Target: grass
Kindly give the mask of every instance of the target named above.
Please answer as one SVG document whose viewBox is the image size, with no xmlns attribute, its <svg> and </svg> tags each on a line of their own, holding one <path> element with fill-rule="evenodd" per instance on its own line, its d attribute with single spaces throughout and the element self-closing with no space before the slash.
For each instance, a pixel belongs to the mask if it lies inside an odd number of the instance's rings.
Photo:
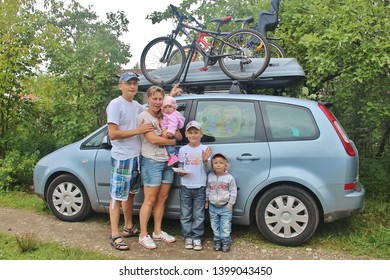
<svg viewBox="0 0 390 280">
<path fill-rule="evenodd" d="M 328 224 L 321 225 L 311 240 L 305 246 L 317 249 L 322 249 L 341 252 L 366 259 L 372 258 L 390 260 L 390 207 L 388 202 L 368 197 L 365 204 L 365 210 L 357 216 Z M 16 260 L 21 259 L 25 260 L 36 259 L 85 260 L 98 260 L 111 258 L 109 256 L 83 250 L 79 249 L 65 248 L 52 243 L 46 243 L 38 242 L 35 237 L 30 235 L 18 236 L 11 236 L 7 234 L 0 234 L 0 259 L 6 260 L 11 259 Z M 41 199 L 34 195 L 21 192 L 0 193 L 0 207 L 17 208 L 22 208 L 51 215 L 45 204 Z M 265 239 L 258 231 L 256 225 L 246 226 L 233 225 L 233 237 L 238 236 L 246 241 L 265 248 L 272 248 L 276 246 Z M 180 235 L 180 226 L 177 220 L 166 220 L 165 225 L 168 231 L 175 235 Z M 107 214 L 95 214 L 90 217 L 90 220 L 105 224 L 109 223 Z M 212 233 L 210 229 L 206 229 L 205 237 L 211 237 Z"/>
<path fill-rule="evenodd" d="M 0 260 L 117 260 L 118 258 L 95 252 L 92 252 L 75 248 L 64 247 L 54 243 L 40 242 L 31 234 L 13 236 L 4 233 L 0 233 Z"/>
</svg>

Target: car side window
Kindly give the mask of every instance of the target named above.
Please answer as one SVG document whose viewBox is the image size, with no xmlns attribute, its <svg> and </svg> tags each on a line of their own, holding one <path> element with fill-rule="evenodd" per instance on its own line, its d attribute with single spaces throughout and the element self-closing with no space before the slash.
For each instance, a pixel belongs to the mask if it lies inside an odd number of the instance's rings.
<svg viewBox="0 0 390 280">
<path fill-rule="evenodd" d="M 108 133 L 108 129 L 106 128 L 101 130 L 92 136 L 88 139 L 81 145 L 81 149 L 88 149 L 97 148 L 101 148 L 102 141 L 104 136 L 106 136 Z"/>
<path fill-rule="evenodd" d="M 198 100 L 195 116 L 195 120 L 201 123 L 203 129 L 204 135 L 201 142 L 231 143 L 252 142 L 255 140 L 256 120 L 255 106 L 253 102 L 241 101 L 213 101 L 207 100 L 208 101 Z"/>
<path fill-rule="evenodd" d="M 267 135 L 269 141 L 285 141 L 308 140 L 319 138 L 319 130 L 309 109 L 299 106 L 294 105 L 266 102 L 262 104 L 262 108 Z"/>
</svg>

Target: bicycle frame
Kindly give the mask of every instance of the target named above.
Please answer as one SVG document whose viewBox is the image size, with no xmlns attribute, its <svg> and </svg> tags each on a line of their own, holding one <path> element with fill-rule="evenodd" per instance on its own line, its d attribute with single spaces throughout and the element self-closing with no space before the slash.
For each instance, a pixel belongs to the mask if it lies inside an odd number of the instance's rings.
<svg viewBox="0 0 390 280">
<path fill-rule="evenodd" d="M 219 37 L 225 36 L 229 33 L 219 31 L 220 27 L 223 24 L 218 24 L 217 31 L 208 30 L 199 28 L 191 25 L 184 22 L 187 18 L 185 15 L 177 11 L 176 8 L 171 5 L 171 7 L 175 17 L 179 20 L 176 27 L 169 36 L 170 39 L 176 39 L 179 33 L 182 32 L 186 37 L 189 40 L 192 51 L 190 51 L 191 55 L 190 59 L 187 58 L 187 62 L 191 61 L 194 51 L 195 50 L 199 52 L 208 59 L 212 58 L 215 59 L 231 56 L 226 54 L 213 54 L 213 51 L 217 42 L 225 44 L 237 50 L 237 47 L 229 42 L 224 40 Z M 164 53 L 162 60 L 166 61 L 170 58 L 171 50 L 167 48 Z M 193 30 L 199 33 L 199 42 L 193 37 L 187 29 Z M 206 36 L 211 37 L 212 41 L 210 45 L 206 40 L 202 39 Z M 201 43 L 209 47 L 208 52 L 205 51 L 200 44 Z"/>
</svg>

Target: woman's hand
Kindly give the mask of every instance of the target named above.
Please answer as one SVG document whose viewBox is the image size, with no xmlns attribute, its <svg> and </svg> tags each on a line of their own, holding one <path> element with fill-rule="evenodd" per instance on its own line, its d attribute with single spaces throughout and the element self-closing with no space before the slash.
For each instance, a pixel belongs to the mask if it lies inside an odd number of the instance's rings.
<svg viewBox="0 0 390 280">
<path fill-rule="evenodd" d="M 174 137 L 177 141 L 181 141 L 183 137 L 182 136 L 181 132 L 178 130 L 176 130 L 175 133 Z"/>
<path fill-rule="evenodd" d="M 170 96 L 174 97 L 179 96 L 181 95 L 183 91 L 180 87 L 180 83 L 178 83 L 174 85 L 170 93 Z"/>
</svg>

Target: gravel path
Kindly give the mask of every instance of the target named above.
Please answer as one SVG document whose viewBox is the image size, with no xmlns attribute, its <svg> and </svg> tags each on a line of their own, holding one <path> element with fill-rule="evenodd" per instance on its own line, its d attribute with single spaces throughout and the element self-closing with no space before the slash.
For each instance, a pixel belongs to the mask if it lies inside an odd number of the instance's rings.
<svg viewBox="0 0 390 280">
<path fill-rule="evenodd" d="M 88 221 L 72 223 L 61 221 L 50 215 L 41 215 L 31 211 L 16 209 L 0 208 L 0 231 L 13 235 L 32 234 L 38 239 L 44 241 L 56 242 L 63 245 L 97 251 L 108 255 L 112 255 L 124 259 L 153 260 L 157 259 L 168 260 L 228 260 L 232 259 L 239 260 L 351 260 L 363 259 L 358 257 L 353 256 L 339 252 L 330 252 L 320 249 L 315 249 L 305 246 L 291 248 L 287 247 L 261 248 L 235 237 L 230 253 L 214 252 L 211 240 L 206 240 L 202 251 L 185 250 L 183 246 L 183 238 L 180 236 L 176 236 L 177 240 L 175 243 L 169 244 L 161 242 L 157 243 L 158 248 L 154 250 L 149 250 L 145 249 L 139 245 L 136 238 L 126 238 L 131 250 L 122 252 L 113 249 L 109 242 L 108 237 L 110 233 L 109 226 L 93 221 Z"/>
</svg>

